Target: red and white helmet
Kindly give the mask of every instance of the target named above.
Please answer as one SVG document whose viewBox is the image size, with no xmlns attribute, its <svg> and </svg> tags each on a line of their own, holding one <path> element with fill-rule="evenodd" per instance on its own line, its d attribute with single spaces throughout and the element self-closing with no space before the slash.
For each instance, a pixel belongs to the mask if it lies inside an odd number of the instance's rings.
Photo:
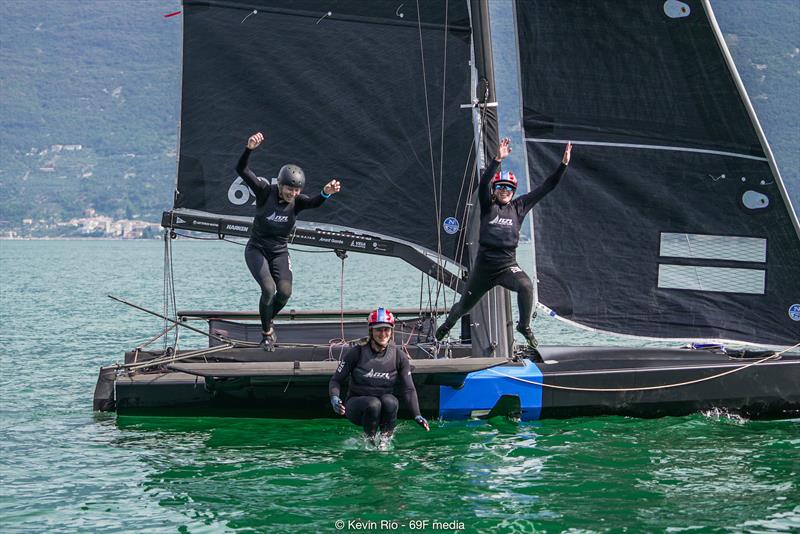
<svg viewBox="0 0 800 534">
<path fill-rule="evenodd" d="M 371 312 L 368 318 L 368 324 L 370 329 L 377 327 L 389 327 L 394 328 L 395 324 L 395 319 L 392 313 L 384 308 L 381 307 Z"/>
<path fill-rule="evenodd" d="M 510 185 L 515 191 L 518 186 L 518 181 L 514 175 L 511 171 L 504 171 L 502 172 L 497 172 L 493 178 L 490 183 L 492 190 L 499 185 Z"/>
</svg>

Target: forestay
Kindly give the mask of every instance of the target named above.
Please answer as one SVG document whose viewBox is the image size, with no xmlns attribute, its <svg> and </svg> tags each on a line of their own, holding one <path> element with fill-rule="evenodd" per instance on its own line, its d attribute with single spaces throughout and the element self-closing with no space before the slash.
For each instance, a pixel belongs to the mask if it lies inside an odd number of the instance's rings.
<svg viewBox="0 0 800 534">
<path fill-rule="evenodd" d="M 567 139 L 576 145 L 567 177 L 533 212 L 540 301 L 564 318 L 601 330 L 651 337 L 723 339 L 790 345 L 800 340 L 800 245 L 796 222 L 767 147 L 749 113 L 746 95 L 737 88 L 737 75 L 729 67 L 709 9 L 701 1 L 626 0 L 574 2 L 524 0 L 516 3 L 516 19 L 520 49 L 524 130 L 530 176 L 534 186 L 556 167 Z"/>
<path fill-rule="evenodd" d="M 474 162 L 472 112 L 460 106 L 470 102 L 470 22 L 466 1 L 411 3 L 345 0 L 184 1 L 183 79 L 179 171 L 174 207 L 228 216 L 252 216 L 254 198 L 233 170 L 250 133 L 263 130 L 267 139 L 249 160 L 258 175 L 271 179 L 286 162 L 303 167 L 308 178 L 307 193 L 314 194 L 331 178 L 342 180 L 342 192 L 320 209 L 303 212 L 301 219 L 318 223 L 333 224 L 404 240 L 437 252 L 454 259 L 464 224 L 464 210 Z"/>
</svg>

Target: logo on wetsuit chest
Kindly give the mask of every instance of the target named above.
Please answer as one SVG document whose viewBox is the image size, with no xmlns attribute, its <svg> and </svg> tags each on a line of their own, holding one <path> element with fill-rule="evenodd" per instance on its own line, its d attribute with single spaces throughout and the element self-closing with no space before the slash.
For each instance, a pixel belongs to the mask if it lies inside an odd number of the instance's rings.
<svg viewBox="0 0 800 534">
<path fill-rule="evenodd" d="M 498 215 L 493 219 L 489 222 L 489 224 L 493 224 L 507 226 L 513 226 L 513 220 L 510 218 L 502 218 Z"/>
<path fill-rule="evenodd" d="M 387 372 L 376 372 L 372 369 L 363 376 L 366 378 L 376 378 L 389 380 L 391 375 Z"/>
<path fill-rule="evenodd" d="M 281 223 L 288 222 L 288 215 L 280 215 L 276 212 L 273 212 L 270 216 L 266 217 L 266 220 L 269 221 L 276 223 Z"/>
</svg>

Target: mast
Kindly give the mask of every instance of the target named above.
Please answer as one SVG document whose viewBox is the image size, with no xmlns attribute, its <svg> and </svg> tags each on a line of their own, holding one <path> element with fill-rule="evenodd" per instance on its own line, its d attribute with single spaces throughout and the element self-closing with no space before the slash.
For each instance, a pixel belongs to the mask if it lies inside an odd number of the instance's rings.
<svg viewBox="0 0 800 534">
<path fill-rule="evenodd" d="M 477 80 L 475 94 L 478 103 L 474 117 L 476 132 L 477 153 L 483 158 L 476 158 L 476 163 L 481 171 L 489 160 L 496 155 L 499 142 L 496 98 L 488 1 L 484 0 L 470 0 L 474 62 Z M 505 288 L 494 287 L 471 312 L 470 317 L 471 344 L 474 356 L 503 356 L 510 355 L 512 342 L 510 294 Z M 478 248 L 479 230 L 479 211 L 477 207 L 477 201 L 473 201 L 473 208 L 470 218 L 468 238 L 469 253 L 468 262 L 469 268 L 473 267 Z"/>
</svg>

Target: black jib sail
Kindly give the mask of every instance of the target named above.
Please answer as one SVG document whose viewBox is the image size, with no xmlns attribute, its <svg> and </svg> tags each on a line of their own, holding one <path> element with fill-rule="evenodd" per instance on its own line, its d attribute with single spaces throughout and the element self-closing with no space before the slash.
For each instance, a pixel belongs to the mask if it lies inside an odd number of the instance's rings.
<svg viewBox="0 0 800 534">
<path fill-rule="evenodd" d="M 263 130 L 267 141 L 251 156 L 250 166 L 260 175 L 270 180 L 285 163 L 301 165 L 309 179 L 306 192 L 313 194 L 332 178 L 342 180 L 343 191 L 321 209 L 304 212 L 300 219 L 351 228 L 407 241 L 455 259 L 464 224 L 464 208 L 474 166 L 472 111 L 461 106 L 471 101 L 470 24 L 466 1 L 406 3 L 381 1 L 315 0 L 210 1 L 184 2 L 183 78 L 179 172 L 174 208 L 231 216 L 252 216 L 254 198 L 233 170 L 249 134 Z"/>
<path fill-rule="evenodd" d="M 793 344 L 800 341 L 800 244 L 797 221 L 735 71 L 731 67 L 708 4 L 693 0 L 601 0 L 580 3 L 549 0 L 516 2 L 516 18 L 520 50 L 524 129 L 530 178 L 534 185 L 556 166 L 567 139 L 576 145 L 568 174 L 557 190 L 533 210 L 539 301 L 564 318 L 601 330 L 649 337 L 723 339 L 775 344 Z"/>
</svg>

